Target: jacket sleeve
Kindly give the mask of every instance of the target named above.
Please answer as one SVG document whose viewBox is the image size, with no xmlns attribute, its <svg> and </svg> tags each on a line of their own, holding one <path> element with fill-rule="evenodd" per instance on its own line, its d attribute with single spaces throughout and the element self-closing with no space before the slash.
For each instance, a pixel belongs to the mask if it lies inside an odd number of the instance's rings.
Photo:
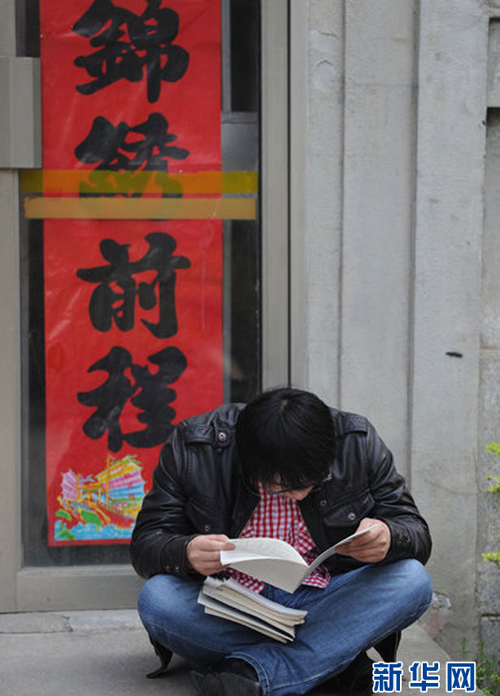
<svg viewBox="0 0 500 696">
<path fill-rule="evenodd" d="M 163 447 L 158 464 L 154 472 L 152 488 L 145 497 L 141 510 L 138 515 L 132 536 L 130 549 L 132 565 L 138 574 L 145 578 L 161 573 L 167 573 L 185 577 L 190 573 L 186 558 L 186 548 L 189 541 L 194 535 L 186 511 L 187 498 L 181 482 L 184 463 L 183 448 L 176 443 L 178 436 L 174 430 L 173 439 Z"/>
<path fill-rule="evenodd" d="M 388 525 L 391 533 L 391 545 L 385 561 L 391 561 L 406 558 L 415 558 L 425 565 L 430 555 L 432 544 L 428 525 L 420 513 L 405 483 L 405 479 L 396 471 L 391 453 L 373 427 L 369 423 L 366 443 L 370 482 L 370 489 L 375 501 L 373 517 L 380 519 Z"/>
</svg>

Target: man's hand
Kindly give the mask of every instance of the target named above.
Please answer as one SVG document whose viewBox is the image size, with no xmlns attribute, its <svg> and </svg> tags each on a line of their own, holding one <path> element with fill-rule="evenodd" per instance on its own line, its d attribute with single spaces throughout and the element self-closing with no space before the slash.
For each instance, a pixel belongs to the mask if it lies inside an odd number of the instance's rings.
<svg viewBox="0 0 500 696">
<path fill-rule="evenodd" d="M 364 518 L 360 523 L 356 532 L 368 527 L 373 524 L 377 524 L 377 527 L 369 531 L 357 538 L 349 542 L 338 547 L 338 553 L 349 556 L 363 562 L 377 562 L 383 560 L 386 556 L 389 550 L 391 541 L 391 535 L 388 525 L 382 521 L 370 518 Z"/>
<path fill-rule="evenodd" d="M 231 543 L 226 535 L 199 535 L 190 540 L 186 548 L 187 560 L 193 569 L 203 575 L 209 575 L 220 572 L 225 568 L 220 562 L 220 550 L 232 550 L 236 547 Z"/>
</svg>

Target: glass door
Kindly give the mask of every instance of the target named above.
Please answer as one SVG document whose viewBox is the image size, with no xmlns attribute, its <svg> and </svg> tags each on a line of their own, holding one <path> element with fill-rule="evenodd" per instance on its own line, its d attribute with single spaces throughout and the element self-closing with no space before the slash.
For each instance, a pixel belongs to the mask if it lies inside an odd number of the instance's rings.
<svg viewBox="0 0 500 696">
<path fill-rule="evenodd" d="M 209 169 L 187 167 L 196 138 L 189 143 L 168 110 L 151 108 L 147 118 L 113 117 L 96 111 L 85 138 L 75 139 L 72 155 L 83 165 L 76 175 L 62 153 L 60 161 L 50 153 L 44 159 L 44 171 L 21 173 L 22 389 L 22 566 L 19 576 L 19 609 L 36 606 L 50 597 L 50 606 L 107 606 L 111 595 L 120 607 L 134 601 L 137 582 L 129 566 L 127 520 L 133 516 L 148 485 L 153 465 L 142 467 L 142 452 L 157 454 L 170 431 L 147 418 L 158 408 L 172 427 L 181 418 L 203 411 L 210 385 L 215 382 L 213 403 L 248 400 L 263 388 L 288 381 L 287 150 L 286 112 L 287 108 L 287 5 L 286 1 L 222 0 L 220 11 L 220 90 L 219 95 L 220 165 Z M 95 55 L 123 30 L 132 46 L 132 26 L 161 28 L 166 16 L 145 16 L 144 0 L 118 0 L 114 3 L 82 2 L 83 12 L 76 12 L 71 28 L 88 47 L 74 61 L 83 77 L 75 87 L 104 92 L 105 61 Z M 50 22 L 54 3 L 43 0 L 41 9 L 36 2 L 20 3 L 18 34 L 25 55 L 39 54 L 40 21 Z M 144 203 L 152 173 L 169 175 L 160 195 L 170 212 L 165 218 L 113 216 L 116 205 Z M 196 45 L 183 32 L 182 3 L 164 0 L 162 9 L 178 15 L 168 40 L 157 30 L 158 41 L 189 53 L 188 67 L 177 50 L 177 76 L 195 64 Z M 209 235 L 216 238 L 220 224 L 220 245 L 206 256 L 203 232 L 188 249 L 184 240 L 203 223 L 196 206 L 201 197 L 211 206 Z M 134 344 L 126 341 L 138 326 L 163 335 L 136 358 Z M 192 314 L 198 315 L 188 343 L 197 359 L 175 341 Z M 197 360 L 201 387 L 183 390 L 182 377 Z M 42 43 L 42 96 L 50 97 L 50 84 L 44 86 L 44 62 L 57 59 L 58 53 Z M 151 114 L 164 140 L 155 148 L 141 147 L 151 134 Z M 106 229 L 94 212 L 89 224 L 74 201 L 90 210 L 104 204 Z M 69 377 L 51 385 L 54 370 L 62 370 L 73 358 L 74 368 Z M 154 78 L 145 63 L 141 79 L 154 98 Z M 211 298 L 214 314 L 209 313 L 210 302 L 189 305 L 195 282 L 194 294 Z M 95 339 L 121 330 L 120 341 L 100 345 Z M 203 124 L 205 103 L 194 100 L 192 108 L 201 110 L 193 120 Z M 127 323 L 127 304 L 132 296 L 135 314 L 131 329 Z M 104 443 L 106 455 L 95 461 L 92 446 Z M 55 215 L 53 206 L 68 198 L 70 205 Z M 135 234 L 142 228 L 145 244 L 135 247 Z M 176 82 L 174 74 L 170 82 L 156 81 L 160 91 Z M 80 288 L 85 288 L 86 304 L 77 305 Z M 188 211 L 184 219 L 172 206 L 180 204 Z M 80 438 L 88 438 L 88 447 L 72 447 Z M 86 344 L 94 346 L 86 358 Z M 135 82 L 121 77 L 127 87 Z M 215 272 L 208 267 L 215 257 Z"/>
</svg>

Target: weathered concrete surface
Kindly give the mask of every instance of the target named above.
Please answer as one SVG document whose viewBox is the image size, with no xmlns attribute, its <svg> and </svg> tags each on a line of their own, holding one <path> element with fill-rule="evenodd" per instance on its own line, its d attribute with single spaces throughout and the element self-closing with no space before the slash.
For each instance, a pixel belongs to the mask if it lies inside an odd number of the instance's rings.
<svg viewBox="0 0 500 696">
<path fill-rule="evenodd" d="M 70 693 L 74 696 L 146 696 L 151 695 L 194 696 L 195 692 L 190 680 L 188 666 L 175 655 L 166 675 L 160 679 L 152 680 L 146 678 L 146 673 L 155 669 L 158 663 L 135 610 L 92 612 L 64 612 L 0 615 L 0 692 L 12 696 L 52 696 Z M 445 682 L 445 664 L 448 657 L 420 626 L 414 625 L 405 632 L 398 657 L 403 662 L 404 672 L 408 677 L 408 667 L 415 660 L 431 662 L 439 661 L 441 665 L 441 688 L 432 690 L 435 696 L 442 696 L 446 693 Z M 419 693 L 409 688 L 407 679 L 403 684 L 403 694 Z M 329 693 L 326 688 L 314 690 L 318 696 Z"/>
</svg>

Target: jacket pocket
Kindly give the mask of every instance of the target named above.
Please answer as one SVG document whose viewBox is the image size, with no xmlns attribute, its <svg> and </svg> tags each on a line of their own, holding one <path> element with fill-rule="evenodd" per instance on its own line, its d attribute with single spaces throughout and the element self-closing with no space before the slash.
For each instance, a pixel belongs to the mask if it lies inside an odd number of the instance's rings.
<svg viewBox="0 0 500 696">
<path fill-rule="evenodd" d="M 375 502 L 372 495 L 368 489 L 361 494 L 355 495 L 343 500 L 337 504 L 325 505 L 323 512 L 323 524 L 329 529 L 340 528 L 345 530 L 346 534 L 356 529 L 362 519 L 369 516 L 375 506 Z"/>
<path fill-rule="evenodd" d="M 224 518 L 221 512 L 221 505 L 217 506 L 216 502 L 210 498 L 202 496 L 198 496 L 188 499 L 186 510 L 190 521 L 193 527 L 195 533 L 208 534 L 220 534 L 225 533 L 225 527 Z"/>
</svg>

